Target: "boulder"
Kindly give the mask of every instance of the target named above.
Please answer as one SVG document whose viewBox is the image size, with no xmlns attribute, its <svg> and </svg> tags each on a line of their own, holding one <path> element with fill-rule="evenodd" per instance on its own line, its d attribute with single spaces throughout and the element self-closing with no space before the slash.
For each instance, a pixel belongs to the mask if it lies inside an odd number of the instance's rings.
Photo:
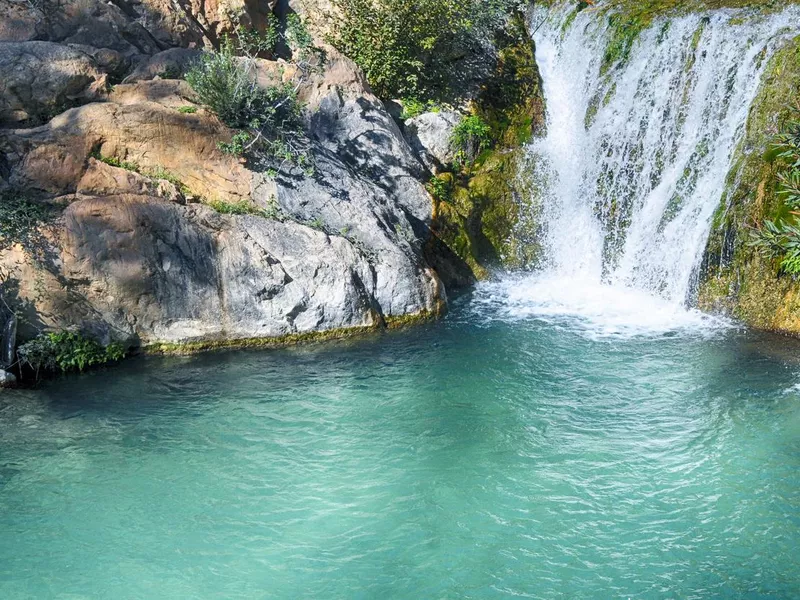
<svg viewBox="0 0 800 600">
<path fill-rule="evenodd" d="M 8 371 L 0 369 L 0 388 L 8 387 L 12 387 L 16 384 L 17 380 L 16 376 L 12 373 Z"/>
<path fill-rule="evenodd" d="M 2 131 L 0 141 L 8 185 L 70 202 L 55 227 L 51 262 L 40 265 L 16 246 L 0 254 L 0 262 L 19 282 L 19 297 L 36 313 L 25 317 L 55 328 L 72 327 L 94 332 L 101 338 L 148 344 L 219 343 L 382 325 L 402 316 L 438 314 L 446 304 L 443 286 L 422 255 L 431 220 L 431 200 L 419 180 L 425 171 L 407 145 L 396 123 L 370 91 L 353 63 L 331 50 L 329 63 L 301 86 L 300 95 L 309 108 L 308 124 L 316 165 L 315 175 L 306 176 L 288 169 L 276 175 L 251 169 L 244 160 L 222 154 L 216 145 L 232 133 L 205 109 L 189 115 L 176 109 L 187 103 L 185 82 L 158 79 L 117 86 L 106 101 L 70 109 L 41 127 Z M 146 174 L 166 170 L 198 199 L 252 205 L 253 215 L 223 215 L 202 204 L 184 204 Z M 139 174 L 97 161 L 97 156 L 126 161 Z M 262 62 L 263 73 L 280 73 L 280 63 Z"/>
<path fill-rule="evenodd" d="M 106 75 L 99 70 L 90 56 L 79 50 L 51 42 L 29 41 L 0 43 L 0 124 L 11 123 L 42 122 L 69 107 L 99 98 L 103 94 L 106 83 Z"/>
<path fill-rule="evenodd" d="M 183 77 L 192 65 L 201 55 L 200 50 L 184 48 L 171 48 L 149 58 L 138 65 L 131 74 L 124 78 L 123 83 L 132 83 L 151 80 L 157 77 L 164 79 L 178 79 Z"/>
<path fill-rule="evenodd" d="M 416 154 L 429 170 L 436 173 L 455 159 L 455 151 L 450 141 L 454 129 L 462 118 L 459 113 L 447 111 L 424 113 L 406 121 L 404 130 L 407 141 Z"/>
</svg>

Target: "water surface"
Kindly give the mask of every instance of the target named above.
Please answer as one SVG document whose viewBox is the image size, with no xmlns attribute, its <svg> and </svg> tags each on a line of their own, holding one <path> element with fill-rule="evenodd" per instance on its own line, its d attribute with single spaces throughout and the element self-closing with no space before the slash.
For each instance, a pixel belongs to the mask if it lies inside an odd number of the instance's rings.
<svg viewBox="0 0 800 600">
<path fill-rule="evenodd" d="M 487 285 L 460 299 L 446 320 L 420 328 L 355 341 L 269 352 L 224 352 L 189 358 L 140 358 L 113 369 L 57 380 L 37 389 L 0 395 L 0 598 L 600 598 L 797 598 L 800 594 L 800 356 L 796 341 L 749 332 L 690 312 L 672 314 L 655 300 L 648 304 L 619 290 L 551 285 L 534 279 Z"/>
</svg>

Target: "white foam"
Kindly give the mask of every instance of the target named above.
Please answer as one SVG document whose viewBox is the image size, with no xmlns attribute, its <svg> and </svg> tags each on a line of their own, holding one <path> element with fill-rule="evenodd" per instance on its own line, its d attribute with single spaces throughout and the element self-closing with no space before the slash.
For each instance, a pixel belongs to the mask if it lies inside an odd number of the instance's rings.
<svg viewBox="0 0 800 600">
<path fill-rule="evenodd" d="M 548 275 L 530 275 L 506 278 L 500 281 L 479 284 L 472 300 L 484 317 L 514 322 L 537 320 L 553 325 L 564 327 L 592 339 L 615 337 L 622 338 L 676 334 L 708 335 L 733 327 L 733 323 L 729 320 L 708 315 L 693 309 L 688 309 L 642 290 L 620 286 L 603 284 L 595 280 L 571 276 L 563 277 Z"/>
</svg>

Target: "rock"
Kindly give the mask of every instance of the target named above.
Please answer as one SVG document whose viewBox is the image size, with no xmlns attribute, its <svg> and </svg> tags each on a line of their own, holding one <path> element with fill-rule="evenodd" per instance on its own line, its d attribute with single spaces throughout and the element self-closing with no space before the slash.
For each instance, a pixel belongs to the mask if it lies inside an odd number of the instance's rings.
<svg viewBox="0 0 800 600">
<path fill-rule="evenodd" d="M 16 384 L 17 380 L 16 376 L 12 373 L 2 369 L 0 369 L 0 388 L 8 387 L 12 387 Z"/>
<path fill-rule="evenodd" d="M 108 165 L 90 157 L 88 167 L 77 186 L 76 193 L 80 196 L 97 196 L 101 197 L 122 194 L 128 194 L 154 197 L 182 204 L 186 201 L 180 189 L 173 183 L 162 178 L 150 177 L 121 168 Z"/>
<path fill-rule="evenodd" d="M 74 44 L 69 46 L 91 57 L 98 69 L 109 76 L 109 82 L 115 83 L 121 81 L 130 68 L 131 64 L 130 59 L 116 50 L 108 48 L 98 48 L 91 46 Z"/>
<path fill-rule="evenodd" d="M 183 48 L 171 48 L 155 55 L 138 65 L 134 71 L 124 79 L 123 83 L 132 83 L 151 80 L 157 77 L 164 79 L 180 79 L 186 74 L 193 63 L 198 60 L 201 54 L 200 50 Z"/>
<path fill-rule="evenodd" d="M 72 109 L 39 128 L 7 131 L 0 136 L 0 150 L 6 157 L 9 184 L 48 197 L 63 197 L 71 201 L 57 227 L 52 249 L 58 258 L 50 265 L 35 265 L 17 248 L 6 251 L 0 260 L 20 282 L 19 296 L 35 308 L 36 316 L 48 327 L 90 329 L 108 338 L 146 344 L 232 341 L 245 338 L 267 338 L 351 328 L 378 326 L 404 316 L 438 314 L 446 303 L 443 286 L 422 255 L 431 219 L 431 201 L 419 179 L 424 171 L 380 101 L 369 92 L 359 70 L 348 60 L 332 51 L 332 61 L 301 88 L 300 96 L 312 112 L 308 122 L 318 169 L 313 177 L 253 172 L 240 160 L 221 154 L 216 145 L 231 133 L 205 110 L 185 115 L 175 108 L 186 104 L 184 81 L 156 80 L 116 86 L 107 101 Z M 164 190 L 148 177 L 95 160 L 96 154 L 134 163 L 141 174 L 164 168 L 199 197 L 238 203 L 250 202 L 284 215 L 284 222 L 252 215 L 224 216 L 203 205 L 179 205 L 178 190 Z M 278 63 L 261 62 L 265 75 L 280 72 Z"/>
<path fill-rule="evenodd" d="M 230 132 L 213 116 L 207 113 L 183 114 L 170 107 L 146 100 L 133 104 L 95 103 L 67 111 L 39 128 L 12 131 L 0 137 L 0 152 L 4 152 L 10 168 L 9 184 L 17 188 L 31 190 L 53 197 L 74 193 L 89 164 L 88 159 L 93 152 L 133 163 L 148 171 L 164 169 L 173 175 L 197 196 L 236 202 L 250 199 L 252 174 L 235 158 L 222 154 L 217 147 L 218 141 L 228 139 Z M 163 82 L 158 88 L 169 100 L 182 82 Z M 165 88 L 162 84 L 175 84 Z"/>
<path fill-rule="evenodd" d="M 46 121 L 52 116 L 72 106 L 99 98 L 103 93 L 107 77 L 98 69 L 90 56 L 76 49 L 49 42 L 32 41 L 0 43 L 0 124 Z"/>
<path fill-rule="evenodd" d="M 424 113 L 405 122 L 405 135 L 409 144 L 426 167 L 435 174 L 455 159 L 455 151 L 450 142 L 454 128 L 462 118 L 459 113 L 447 111 Z"/>
<path fill-rule="evenodd" d="M 65 276 L 73 282 L 74 290 L 98 312 L 111 329 L 139 339 L 145 344 L 159 342 L 174 343 L 266 337 L 378 324 L 380 316 L 373 304 L 374 281 L 368 261 L 347 241 L 295 223 L 282 223 L 251 216 L 223 216 L 202 205 L 181 206 L 142 196 L 125 195 L 79 201 L 70 205 L 64 217 L 62 258 Z"/>
</svg>

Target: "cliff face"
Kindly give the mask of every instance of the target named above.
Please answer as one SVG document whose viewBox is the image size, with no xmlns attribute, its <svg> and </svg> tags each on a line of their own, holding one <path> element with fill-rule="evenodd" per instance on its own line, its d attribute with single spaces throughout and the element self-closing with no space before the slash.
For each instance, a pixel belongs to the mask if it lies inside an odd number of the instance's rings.
<svg viewBox="0 0 800 600">
<path fill-rule="evenodd" d="M 257 26 L 270 3 L 234 6 L 186 2 L 177 12 L 168 2 L 20 3 L 0 0 L 0 191 L 5 199 L 22 193 L 33 202 L 53 206 L 57 216 L 44 233 L 44 249 L 20 243 L 2 246 L 0 270 L 24 314 L 23 338 L 32 335 L 36 328 L 76 328 L 106 341 L 117 340 L 134 345 L 209 345 L 259 340 L 290 339 L 316 332 L 329 335 L 439 314 L 446 304 L 443 285 L 424 257 L 424 245 L 430 234 L 432 204 L 422 182 L 424 169 L 392 119 L 353 63 L 329 47 L 324 69 L 305 80 L 298 93 L 306 107 L 316 171 L 313 176 L 285 176 L 250 168 L 245 161 L 222 153 L 216 144 L 230 140 L 231 133 L 214 115 L 194 103 L 190 88 L 176 77 L 201 47 L 210 46 L 234 26 L 231 15 Z M 291 68 L 273 61 L 258 60 L 259 72 L 291 78 Z M 212 206 L 236 206 L 236 214 L 222 214 Z"/>
<path fill-rule="evenodd" d="M 777 261 L 766 258 L 749 243 L 754 229 L 761 227 L 764 221 L 791 218 L 777 192 L 780 164 L 771 148 L 776 138 L 792 115 L 800 90 L 800 38 L 795 38 L 772 57 L 749 116 L 745 137 L 737 151 L 728 180 L 728 187 L 715 216 L 701 275 L 699 306 L 705 310 L 728 314 L 756 327 L 800 336 L 800 284 L 796 278 L 779 272 Z"/>
</svg>

